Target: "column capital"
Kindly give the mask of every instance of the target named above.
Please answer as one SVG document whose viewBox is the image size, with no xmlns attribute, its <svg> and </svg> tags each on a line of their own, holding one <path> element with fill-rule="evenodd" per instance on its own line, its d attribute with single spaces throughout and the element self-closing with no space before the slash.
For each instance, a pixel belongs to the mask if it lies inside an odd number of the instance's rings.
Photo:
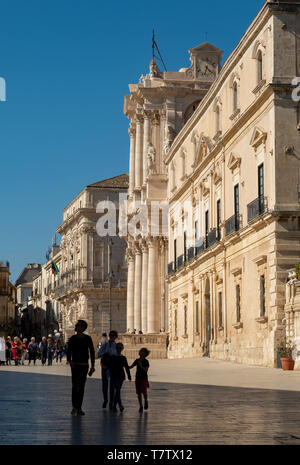
<svg viewBox="0 0 300 465">
<path fill-rule="evenodd" d="M 135 121 L 136 125 L 140 125 L 143 124 L 144 118 L 142 114 L 137 113 L 135 116 Z"/>
<path fill-rule="evenodd" d="M 151 110 L 144 110 L 143 115 L 144 119 L 150 120 L 149 119 L 151 118 L 152 112 Z"/>
<path fill-rule="evenodd" d="M 152 124 L 155 125 L 159 125 L 160 123 L 160 116 L 158 112 L 153 112 L 152 115 Z"/>
<path fill-rule="evenodd" d="M 128 132 L 130 136 L 130 137 L 134 137 L 136 133 L 136 130 L 134 126 L 130 126 L 128 130 Z"/>
</svg>

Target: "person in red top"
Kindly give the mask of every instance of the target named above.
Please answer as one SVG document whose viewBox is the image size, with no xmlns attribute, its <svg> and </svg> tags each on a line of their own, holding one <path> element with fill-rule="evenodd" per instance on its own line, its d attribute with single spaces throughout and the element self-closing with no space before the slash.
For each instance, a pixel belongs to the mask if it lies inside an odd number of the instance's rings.
<svg viewBox="0 0 300 465">
<path fill-rule="evenodd" d="M 20 364 L 22 348 L 22 344 L 19 338 L 18 337 L 14 337 L 14 341 L 12 343 L 12 349 L 13 357 L 16 366 Z"/>
</svg>

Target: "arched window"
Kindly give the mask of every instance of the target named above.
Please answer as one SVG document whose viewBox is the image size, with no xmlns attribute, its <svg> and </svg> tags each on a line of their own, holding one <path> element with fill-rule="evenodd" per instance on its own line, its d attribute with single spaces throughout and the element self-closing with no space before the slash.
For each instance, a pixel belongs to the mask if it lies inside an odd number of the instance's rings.
<svg viewBox="0 0 300 465">
<path fill-rule="evenodd" d="M 200 102 L 199 100 L 198 100 L 189 105 L 186 110 L 184 114 L 184 124 L 186 123 L 193 113 L 194 113 Z"/>
<path fill-rule="evenodd" d="M 238 107 L 238 94 L 237 83 L 236 80 L 233 84 L 232 88 L 233 90 L 233 111 L 236 111 Z"/>
<path fill-rule="evenodd" d="M 260 49 L 257 54 L 257 79 L 259 84 L 261 82 L 263 78 L 262 69 L 262 53 Z"/>
</svg>

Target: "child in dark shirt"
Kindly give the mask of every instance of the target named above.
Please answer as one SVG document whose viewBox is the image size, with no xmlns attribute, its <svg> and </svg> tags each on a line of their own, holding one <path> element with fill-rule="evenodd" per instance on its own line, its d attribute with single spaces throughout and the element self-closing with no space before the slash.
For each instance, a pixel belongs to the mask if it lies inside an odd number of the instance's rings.
<svg viewBox="0 0 300 465">
<path fill-rule="evenodd" d="M 142 394 L 144 398 L 144 409 L 147 411 L 148 407 L 147 388 L 149 387 L 148 378 L 149 361 L 145 358 L 151 353 L 147 348 L 142 348 L 139 352 L 140 358 L 136 359 L 130 367 L 130 369 L 136 366 L 136 377 L 135 381 L 136 389 L 136 394 L 138 395 L 138 399 L 140 407 L 139 412 L 143 412 Z"/>
<path fill-rule="evenodd" d="M 121 396 L 121 389 L 123 382 L 125 379 L 124 367 L 125 368 L 127 375 L 129 381 L 131 381 L 131 376 L 128 364 L 126 357 L 122 355 L 122 350 L 123 352 L 124 347 L 122 343 L 116 343 L 116 350 L 117 354 L 109 356 L 109 367 L 111 382 L 114 388 L 115 393 L 114 394 L 114 401 L 113 410 L 117 410 L 116 406 L 118 403 L 121 413 L 124 409 L 124 406 L 122 405 Z"/>
</svg>

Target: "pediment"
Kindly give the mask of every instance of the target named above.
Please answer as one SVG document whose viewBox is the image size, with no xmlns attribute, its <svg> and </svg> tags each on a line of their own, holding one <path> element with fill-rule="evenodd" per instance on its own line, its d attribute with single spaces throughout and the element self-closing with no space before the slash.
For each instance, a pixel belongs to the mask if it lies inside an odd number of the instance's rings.
<svg viewBox="0 0 300 465">
<path fill-rule="evenodd" d="M 229 169 L 233 172 L 234 170 L 240 166 L 241 162 L 241 158 L 236 154 L 232 152 L 230 155 L 229 162 L 228 160 L 228 165 L 227 165 Z"/>
<path fill-rule="evenodd" d="M 259 127 L 255 127 L 253 131 L 252 136 L 250 141 L 250 145 L 256 150 L 258 146 L 265 143 L 267 137 L 267 133 L 262 129 Z"/>
<path fill-rule="evenodd" d="M 208 137 L 201 135 L 199 139 L 197 150 L 196 166 L 198 166 L 201 162 L 204 158 L 205 159 L 211 150 L 213 145 Z"/>
</svg>

